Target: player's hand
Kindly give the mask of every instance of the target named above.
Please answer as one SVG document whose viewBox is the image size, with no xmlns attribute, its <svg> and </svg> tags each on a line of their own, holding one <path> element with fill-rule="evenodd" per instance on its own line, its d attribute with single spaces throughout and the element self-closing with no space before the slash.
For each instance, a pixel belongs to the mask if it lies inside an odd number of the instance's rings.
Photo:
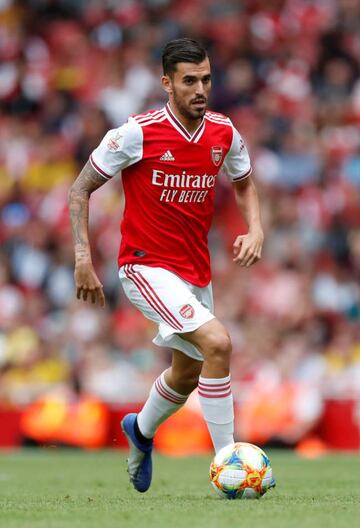
<svg viewBox="0 0 360 528">
<path fill-rule="evenodd" d="M 87 300 L 93 304 L 97 303 L 101 306 L 105 306 L 105 298 L 102 285 L 97 276 L 91 262 L 82 262 L 76 264 L 75 267 L 74 278 L 77 292 L 76 295 L 78 299 L 82 299 L 86 302 Z"/>
<path fill-rule="evenodd" d="M 260 231 L 250 232 L 245 235 L 241 235 L 237 237 L 233 245 L 233 261 L 245 267 L 249 267 L 256 262 L 261 258 L 262 247 L 264 239 L 263 231 L 259 230 Z"/>
</svg>

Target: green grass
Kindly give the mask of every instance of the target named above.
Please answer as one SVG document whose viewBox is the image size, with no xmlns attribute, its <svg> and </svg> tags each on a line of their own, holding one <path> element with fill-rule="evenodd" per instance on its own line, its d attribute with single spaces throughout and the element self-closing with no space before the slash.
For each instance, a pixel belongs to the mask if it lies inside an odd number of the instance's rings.
<svg viewBox="0 0 360 528">
<path fill-rule="evenodd" d="M 46 450 L 27 450 L 0 454 L 0 528 L 163 528 L 221 528 L 225 527 L 278 528 L 304 527 L 309 528 L 347 528 L 356 526 L 360 517 L 360 455 L 334 455 L 312 461 L 301 459 L 289 452 L 269 452 L 278 485 L 258 501 L 228 501 L 219 499 L 212 490 L 207 476 L 210 457 L 172 459 L 156 456 L 153 485 L 147 494 L 139 494 L 132 489 L 127 480 L 125 469 L 125 454 L 113 451 L 90 453 L 63 450 L 50 449 Z"/>
</svg>

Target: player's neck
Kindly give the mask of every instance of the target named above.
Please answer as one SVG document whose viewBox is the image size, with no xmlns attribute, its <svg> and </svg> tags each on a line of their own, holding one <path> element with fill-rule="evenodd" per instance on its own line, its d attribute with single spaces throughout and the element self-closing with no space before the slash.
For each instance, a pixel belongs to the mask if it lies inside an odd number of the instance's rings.
<svg viewBox="0 0 360 528">
<path fill-rule="evenodd" d="M 172 112 L 178 120 L 186 129 L 190 134 L 192 134 L 197 130 L 203 119 L 201 116 L 200 118 L 195 120 L 191 119 L 186 119 L 179 111 L 176 106 L 170 100 L 169 103 Z"/>
</svg>

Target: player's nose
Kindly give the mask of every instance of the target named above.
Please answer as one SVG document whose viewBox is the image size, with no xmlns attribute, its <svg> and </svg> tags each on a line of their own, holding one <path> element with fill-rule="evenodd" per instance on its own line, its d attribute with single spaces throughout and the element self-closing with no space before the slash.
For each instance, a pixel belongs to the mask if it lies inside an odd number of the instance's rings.
<svg viewBox="0 0 360 528">
<path fill-rule="evenodd" d="M 204 85 L 202 81 L 199 81 L 196 85 L 196 95 L 204 95 L 205 93 L 205 89 Z"/>
</svg>

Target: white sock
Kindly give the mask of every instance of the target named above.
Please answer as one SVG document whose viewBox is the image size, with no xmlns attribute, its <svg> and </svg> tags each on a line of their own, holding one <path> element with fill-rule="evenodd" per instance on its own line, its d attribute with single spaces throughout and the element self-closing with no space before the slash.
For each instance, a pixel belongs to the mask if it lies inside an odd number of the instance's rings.
<svg viewBox="0 0 360 528">
<path fill-rule="evenodd" d="M 138 415 L 137 422 L 141 433 L 147 438 L 152 438 L 160 424 L 177 411 L 183 406 L 189 395 L 181 395 L 168 386 L 165 380 L 164 371 L 155 381 L 150 391 L 149 396 L 144 406 Z"/>
<path fill-rule="evenodd" d="M 230 384 L 230 376 L 223 378 L 205 378 L 200 376 L 199 380 L 198 391 L 202 411 L 208 427 L 216 453 L 222 448 L 234 442 L 234 418 L 233 399 Z"/>
</svg>

